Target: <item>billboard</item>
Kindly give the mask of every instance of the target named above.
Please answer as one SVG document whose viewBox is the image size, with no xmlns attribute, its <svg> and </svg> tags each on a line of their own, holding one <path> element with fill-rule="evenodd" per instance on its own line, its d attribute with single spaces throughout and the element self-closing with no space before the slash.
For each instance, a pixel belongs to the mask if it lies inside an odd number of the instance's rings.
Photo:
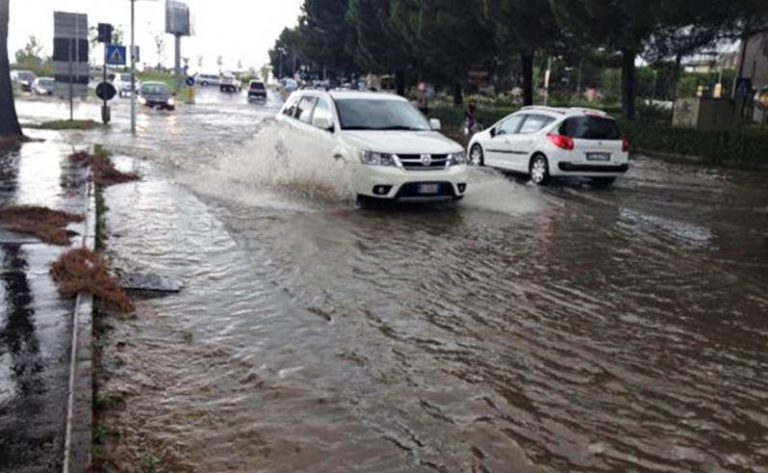
<svg viewBox="0 0 768 473">
<path fill-rule="evenodd" d="M 189 7 L 185 3 L 178 0 L 167 0 L 166 5 L 166 32 L 169 34 L 185 36 L 191 36 L 191 20 Z"/>
<path fill-rule="evenodd" d="M 53 60 L 55 84 L 55 95 L 66 98 L 71 92 L 74 97 L 85 98 L 88 94 L 88 86 L 90 73 L 89 58 L 88 23 L 87 15 L 62 12 L 54 12 L 54 41 Z"/>
</svg>

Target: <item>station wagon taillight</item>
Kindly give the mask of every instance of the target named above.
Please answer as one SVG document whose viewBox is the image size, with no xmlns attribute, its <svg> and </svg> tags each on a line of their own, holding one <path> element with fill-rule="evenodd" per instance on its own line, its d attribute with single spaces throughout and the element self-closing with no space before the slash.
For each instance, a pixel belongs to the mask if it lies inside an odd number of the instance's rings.
<svg viewBox="0 0 768 473">
<path fill-rule="evenodd" d="M 560 135 L 554 134 L 547 135 L 550 142 L 559 148 L 568 151 L 574 150 L 574 141 L 572 138 Z"/>
<path fill-rule="evenodd" d="M 622 151 L 625 152 L 629 152 L 631 148 L 631 145 L 629 140 L 625 137 L 622 140 Z"/>
</svg>

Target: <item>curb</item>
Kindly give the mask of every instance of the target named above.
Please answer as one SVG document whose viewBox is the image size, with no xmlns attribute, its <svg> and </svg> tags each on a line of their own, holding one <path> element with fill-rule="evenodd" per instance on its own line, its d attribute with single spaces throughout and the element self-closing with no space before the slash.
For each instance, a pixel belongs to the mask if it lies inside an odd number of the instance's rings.
<svg viewBox="0 0 768 473">
<path fill-rule="evenodd" d="M 73 323 L 67 410 L 63 466 L 62 473 L 77 473 L 90 471 L 91 462 L 93 403 L 92 359 L 93 296 L 89 293 L 79 293 L 76 300 Z M 90 178 L 86 181 L 85 198 L 85 221 L 82 242 L 82 248 L 94 251 L 96 238 L 96 207 L 94 185 Z"/>
</svg>

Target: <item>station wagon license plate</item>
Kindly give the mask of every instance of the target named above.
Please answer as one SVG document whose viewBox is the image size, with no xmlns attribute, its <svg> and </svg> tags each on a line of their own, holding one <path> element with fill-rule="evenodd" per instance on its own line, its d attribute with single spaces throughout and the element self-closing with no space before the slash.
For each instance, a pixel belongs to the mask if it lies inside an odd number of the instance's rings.
<svg viewBox="0 0 768 473">
<path fill-rule="evenodd" d="M 587 153 L 586 156 L 588 161 L 610 161 L 611 157 L 610 153 Z"/>
<path fill-rule="evenodd" d="M 418 187 L 418 192 L 419 194 L 430 195 L 437 194 L 439 191 L 439 184 L 420 184 Z"/>
</svg>

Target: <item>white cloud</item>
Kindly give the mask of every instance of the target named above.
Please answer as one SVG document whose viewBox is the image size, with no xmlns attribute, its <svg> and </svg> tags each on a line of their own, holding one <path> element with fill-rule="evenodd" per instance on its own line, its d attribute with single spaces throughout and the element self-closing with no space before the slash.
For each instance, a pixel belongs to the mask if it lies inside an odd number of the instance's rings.
<svg viewBox="0 0 768 473">
<path fill-rule="evenodd" d="M 226 68 L 235 68 L 239 60 L 246 67 L 258 68 L 268 61 L 267 51 L 284 27 L 296 25 L 302 0 L 186 0 L 192 12 L 195 31 L 194 37 L 182 38 L 182 56 L 190 58 L 190 69 L 196 71 L 198 56 L 204 57 L 204 69 L 218 73 L 216 62 L 219 55 L 223 57 Z M 130 0 L 10 0 L 9 52 L 12 58 L 14 52 L 24 46 L 31 35 L 38 37 L 46 48 L 46 54 L 51 54 L 53 41 L 53 11 L 64 11 L 88 14 L 90 26 L 102 22 L 110 23 L 126 31 L 126 44 L 131 40 L 128 34 L 130 26 Z M 170 67 L 173 63 L 173 36 L 164 34 L 165 22 L 165 0 L 137 0 L 136 5 L 136 42 L 141 48 L 141 62 L 151 65 L 157 64 L 155 37 L 161 33 L 165 41 L 163 64 Z"/>
</svg>

